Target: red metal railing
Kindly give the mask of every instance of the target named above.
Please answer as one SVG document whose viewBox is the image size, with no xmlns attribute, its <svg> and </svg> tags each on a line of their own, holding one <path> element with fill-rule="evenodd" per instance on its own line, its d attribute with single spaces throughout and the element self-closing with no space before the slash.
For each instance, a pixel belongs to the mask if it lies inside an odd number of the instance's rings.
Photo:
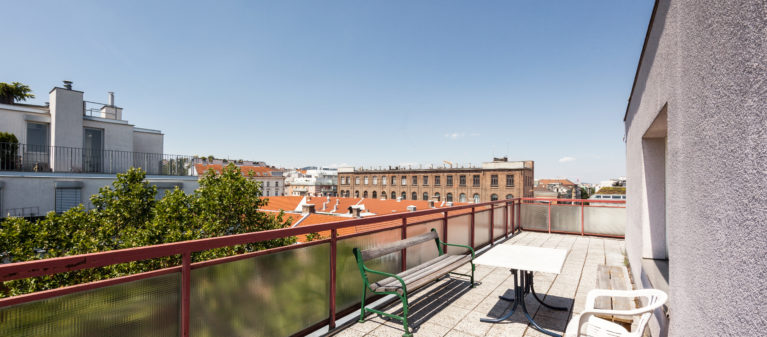
<svg viewBox="0 0 767 337">
<path fill-rule="evenodd" d="M 625 208 L 626 200 L 590 199 L 560 199 L 538 198 L 518 198 L 517 204 L 520 209 L 526 205 L 547 205 L 547 214 L 546 218 L 547 224 L 546 230 L 522 226 L 521 214 L 518 214 L 519 218 L 518 223 L 520 225 L 519 229 L 523 230 L 552 233 L 584 235 L 618 238 L 624 238 L 624 235 L 608 234 L 595 231 L 587 231 L 585 228 L 586 221 L 585 220 L 586 208 Z M 552 207 L 576 207 L 580 208 L 579 216 L 580 220 L 580 231 L 573 231 L 552 229 Z"/>
<path fill-rule="evenodd" d="M 327 319 L 298 333 L 305 334 L 325 324 L 335 329 L 336 315 L 344 313 L 336 309 L 336 263 L 338 230 L 344 228 L 400 220 L 401 224 L 343 236 L 347 238 L 377 233 L 401 227 L 401 239 L 407 238 L 407 227 L 442 220 L 443 240 L 449 241 L 448 222 L 450 218 L 470 214 L 470 246 L 477 248 L 495 244 L 498 239 L 507 238 L 517 230 L 526 228 L 521 223 L 522 205 L 534 202 L 548 202 L 551 209 L 551 202 L 579 202 L 581 207 L 594 207 L 584 205 L 582 200 L 517 198 L 476 204 L 361 218 L 328 223 L 188 241 L 62 257 L 0 265 L 0 282 L 43 276 L 86 269 L 176 255 L 182 255 L 182 265 L 126 276 L 0 299 L 0 310 L 9 306 L 80 292 L 172 273 L 181 273 L 180 336 L 189 336 L 190 316 L 190 272 L 198 268 L 326 243 L 330 245 L 329 304 Z M 330 230 L 330 237 L 320 240 L 199 262 L 191 263 L 191 253 L 218 248 L 315 233 Z M 490 218 L 489 228 L 490 240 L 479 247 L 475 245 L 475 215 L 478 209 L 482 212 L 489 208 Z M 495 238 L 494 225 L 495 210 L 498 205 L 504 208 L 503 232 Z M 441 217 L 414 222 L 407 220 L 441 212 Z M 407 266 L 407 250 L 401 250 L 402 270 Z M 600 201 L 600 203 L 621 203 L 617 202 Z M 551 230 L 549 215 L 549 232 L 556 232 Z M 589 234 L 581 230 L 580 235 Z M 583 230 L 583 218 L 581 218 L 581 227 Z"/>
</svg>

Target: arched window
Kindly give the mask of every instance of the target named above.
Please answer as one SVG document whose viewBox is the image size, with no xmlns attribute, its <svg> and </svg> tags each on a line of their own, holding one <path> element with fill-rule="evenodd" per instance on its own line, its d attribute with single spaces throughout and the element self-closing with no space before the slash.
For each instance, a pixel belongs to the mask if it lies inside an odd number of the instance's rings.
<svg viewBox="0 0 767 337">
<path fill-rule="evenodd" d="M 437 200 L 435 201 L 440 201 L 440 193 L 437 192 L 434 194 L 434 198 Z"/>
<path fill-rule="evenodd" d="M 428 193 L 426 192 L 424 192 L 422 196 L 423 201 L 424 200 L 428 200 Z"/>
<path fill-rule="evenodd" d="M 459 202 L 467 202 L 467 197 L 465 193 L 461 193 L 459 196 Z"/>
<path fill-rule="evenodd" d="M 359 191 L 355 191 L 355 198 L 359 198 Z"/>
<path fill-rule="evenodd" d="M 505 198 L 506 200 L 511 199 L 513 199 L 513 195 L 511 194 L 507 194 Z"/>
<path fill-rule="evenodd" d="M 369 192 L 365 191 L 363 193 L 363 198 L 368 198 L 368 193 Z"/>
<path fill-rule="evenodd" d="M 385 200 L 387 199 L 387 195 L 385 191 L 382 191 L 381 193 L 381 197 L 384 201 Z"/>
<path fill-rule="evenodd" d="M 453 194 L 451 193 L 447 193 L 446 196 L 446 202 L 452 202 L 453 200 Z"/>
<path fill-rule="evenodd" d="M 406 196 L 406 192 L 402 191 L 404 192 L 401 192 L 401 200 L 405 200 L 407 199 Z"/>
<path fill-rule="evenodd" d="M 473 201 L 474 203 L 478 203 L 480 202 L 480 198 L 479 194 L 476 194 L 476 192 L 473 196 Z"/>
<path fill-rule="evenodd" d="M 411 200 L 416 200 L 418 199 L 417 194 L 416 192 L 412 192 L 411 196 Z"/>
<path fill-rule="evenodd" d="M 372 192 L 372 197 L 373 199 L 377 199 L 377 192 L 375 191 Z"/>
<path fill-rule="evenodd" d="M 391 199 L 394 200 L 396 199 L 396 193 L 397 192 L 393 191 L 391 193 Z"/>
<path fill-rule="evenodd" d="M 491 201 L 495 201 L 498 200 L 498 195 L 496 194 L 492 194 L 491 197 Z"/>
</svg>

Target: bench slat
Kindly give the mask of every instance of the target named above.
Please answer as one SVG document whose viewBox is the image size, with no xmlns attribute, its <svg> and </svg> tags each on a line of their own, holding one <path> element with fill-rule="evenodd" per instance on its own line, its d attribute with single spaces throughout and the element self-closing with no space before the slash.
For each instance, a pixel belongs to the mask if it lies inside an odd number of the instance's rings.
<svg viewBox="0 0 767 337">
<path fill-rule="evenodd" d="M 402 249 L 438 238 L 437 233 L 431 230 L 430 232 L 417 236 L 385 245 L 361 251 L 363 261 L 365 261 L 385 255 L 402 250 Z"/>
<path fill-rule="evenodd" d="M 406 284 L 411 282 L 419 278 L 454 262 L 461 258 L 461 256 L 451 255 L 444 255 L 426 262 L 398 274 L 396 275 L 402 278 Z M 401 285 L 399 281 L 393 277 L 389 277 L 371 285 L 371 287 L 400 287 Z"/>
<path fill-rule="evenodd" d="M 421 265 L 424 268 L 420 268 L 415 272 L 403 277 L 399 274 L 403 279 L 409 292 L 418 288 L 463 265 L 471 261 L 471 257 L 467 255 L 451 255 L 449 258 L 443 259 L 436 263 L 431 263 L 427 262 Z M 401 285 L 398 280 L 392 278 L 388 278 L 370 285 L 371 290 L 376 291 L 393 291 L 402 292 Z"/>
</svg>

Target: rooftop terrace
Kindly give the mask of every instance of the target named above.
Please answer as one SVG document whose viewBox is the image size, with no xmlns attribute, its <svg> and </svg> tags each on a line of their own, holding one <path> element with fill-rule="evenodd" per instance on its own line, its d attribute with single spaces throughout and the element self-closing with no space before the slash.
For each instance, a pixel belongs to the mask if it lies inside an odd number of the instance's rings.
<svg viewBox="0 0 767 337">
<path fill-rule="evenodd" d="M 507 321 L 495 324 L 479 322 L 482 317 L 499 317 L 510 310 L 510 303 L 497 298 L 502 295 L 513 296 L 513 279 L 509 270 L 478 265 L 475 276 L 480 284 L 475 288 L 468 288 L 468 278 L 457 276 L 442 279 L 411 297 L 410 322 L 414 327 L 414 336 L 547 336 L 529 326 L 520 309 Z M 533 246 L 565 249 L 569 252 L 561 275 L 538 273 L 534 275 L 536 291 L 549 304 L 568 307 L 568 311 L 556 311 L 543 307 L 528 296 L 527 301 L 529 311 L 539 325 L 546 329 L 562 334 L 570 317 L 583 309 L 586 295 L 596 284 L 597 266 L 601 264 L 624 266 L 624 241 L 620 239 L 528 232 L 521 232 L 501 244 Z M 375 315 L 368 315 L 364 323 L 355 323 L 345 327 L 336 336 L 402 336 L 403 330 L 401 322 L 379 318 Z M 387 306 L 387 312 L 401 312 L 401 304 Z M 467 273 L 470 268 L 468 264 L 457 272 Z"/>
</svg>

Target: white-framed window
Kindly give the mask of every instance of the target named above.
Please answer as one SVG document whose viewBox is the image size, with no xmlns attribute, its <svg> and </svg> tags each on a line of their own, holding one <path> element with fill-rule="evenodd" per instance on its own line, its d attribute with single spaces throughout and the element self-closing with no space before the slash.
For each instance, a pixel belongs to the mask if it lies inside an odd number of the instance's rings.
<svg viewBox="0 0 767 337">
<path fill-rule="evenodd" d="M 372 181 L 373 185 L 377 185 L 378 183 L 378 178 L 377 176 L 373 176 Z"/>
<path fill-rule="evenodd" d="M 365 176 L 364 179 L 364 184 L 367 185 L 368 185 L 368 183 L 369 181 L 367 176 Z"/>
<path fill-rule="evenodd" d="M 382 185 L 387 185 L 387 178 L 386 176 L 382 176 Z"/>
<path fill-rule="evenodd" d="M 402 186 L 406 186 L 407 184 L 407 178 L 406 176 L 402 176 L 401 179 L 401 184 Z"/>
<path fill-rule="evenodd" d="M 55 211 L 58 213 L 62 213 L 81 204 L 81 188 L 55 188 Z"/>
<path fill-rule="evenodd" d="M 360 179 L 359 177 L 355 177 L 355 184 L 358 184 L 356 185 L 360 184 Z"/>
</svg>

